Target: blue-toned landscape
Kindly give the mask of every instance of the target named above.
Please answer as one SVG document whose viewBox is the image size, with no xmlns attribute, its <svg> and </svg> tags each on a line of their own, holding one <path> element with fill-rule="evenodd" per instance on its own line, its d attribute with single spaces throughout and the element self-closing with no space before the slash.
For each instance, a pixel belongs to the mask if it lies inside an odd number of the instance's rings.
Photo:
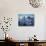
<svg viewBox="0 0 46 46">
<path fill-rule="evenodd" d="M 34 26 L 34 15 L 32 14 L 19 14 L 18 17 L 19 18 L 18 21 L 18 25 L 21 26 Z"/>
</svg>

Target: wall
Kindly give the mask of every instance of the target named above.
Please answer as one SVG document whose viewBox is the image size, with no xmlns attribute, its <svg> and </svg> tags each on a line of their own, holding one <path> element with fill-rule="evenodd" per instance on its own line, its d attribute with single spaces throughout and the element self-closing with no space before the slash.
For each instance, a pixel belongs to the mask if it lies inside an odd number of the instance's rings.
<svg viewBox="0 0 46 46">
<path fill-rule="evenodd" d="M 30 38 L 28 37 L 32 37 L 35 33 L 36 34 L 38 39 L 41 40 L 45 40 L 46 39 L 45 36 L 46 32 L 45 34 L 45 19 L 46 11 L 46 7 L 45 6 L 37 8 L 35 8 L 31 7 L 28 0 L 0 0 L 0 16 L 3 17 L 4 16 L 9 17 L 13 17 L 13 20 L 12 25 L 10 31 L 8 31 L 9 36 L 13 38 L 13 39 L 20 40 L 26 40 Z M 29 13 L 33 14 L 31 13 L 35 14 L 35 26 L 33 27 L 20 27 L 17 25 L 18 23 L 17 24 L 18 20 L 18 15 L 17 14 L 19 13 L 27 13 L 27 14 Z M 1 39 L 2 39 L 2 35 L 0 38 Z M 1 30 L 1 32 L 2 32 L 2 31 Z"/>
</svg>

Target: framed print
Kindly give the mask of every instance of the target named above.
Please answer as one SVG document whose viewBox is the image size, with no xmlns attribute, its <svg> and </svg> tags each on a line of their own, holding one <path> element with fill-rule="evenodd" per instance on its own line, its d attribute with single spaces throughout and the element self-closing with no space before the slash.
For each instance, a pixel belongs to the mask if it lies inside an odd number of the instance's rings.
<svg viewBox="0 0 46 46">
<path fill-rule="evenodd" d="M 34 14 L 18 14 L 18 26 L 34 26 Z"/>
</svg>

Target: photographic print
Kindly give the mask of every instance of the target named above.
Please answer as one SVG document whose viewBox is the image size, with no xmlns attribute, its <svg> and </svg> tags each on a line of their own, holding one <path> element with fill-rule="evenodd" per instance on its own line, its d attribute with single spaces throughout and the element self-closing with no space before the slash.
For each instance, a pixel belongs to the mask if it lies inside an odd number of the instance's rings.
<svg viewBox="0 0 46 46">
<path fill-rule="evenodd" d="M 18 14 L 18 25 L 21 26 L 34 26 L 34 14 Z"/>
</svg>

